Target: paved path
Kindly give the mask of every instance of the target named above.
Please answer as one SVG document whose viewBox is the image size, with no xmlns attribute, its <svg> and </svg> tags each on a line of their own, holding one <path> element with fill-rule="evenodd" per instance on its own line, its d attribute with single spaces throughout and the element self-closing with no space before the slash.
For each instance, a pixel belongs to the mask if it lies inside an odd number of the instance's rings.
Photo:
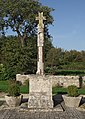
<svg viewBox="0 0 85 119">
<path fill-rule="evenodd" d="M 26 110 L 22 111 L 17 109 L 10 109 L 0 110 L 0 119 L 85 119 L 85 112 L 81 112 L 72 108 L 67 108 L 66 111 L 61 112 L 57 111 L 26 111 L 28 110 L 24 111 Z"/>
<path fill-rule="evenodd" d="M 22 105 L 20 107 L 13 109 L 14 108 L 10 109 L 9 106 L 8 108 L 5 102 L 1 107 L 0 105 L 0 119 L 85 119 L 85 111 L 83 112 L 84 111 L 79 111 L 74 108 L 66 108 L 64 104 L 62 98 L 61 101 L 59 95 L 60 96 L 59 94 L 58 98 L 56 95 L 56 99 L 54 96 L 54 100 L 55 104 L 54 102 L 55 108 L 52 110 L 48 110 L 50 111 L 45 110 L 41 111 L 39 110 L 31 111 L 33 110 L 28 110 L 26 107 L 28 103 L 28 101 L 24 104 L 23 102 Z M 63 109 L 66 111 L 60 111 L 58 110 L 62 110 Z M 59 100 L 58 99 L 59 96 Z"/>
</svg>

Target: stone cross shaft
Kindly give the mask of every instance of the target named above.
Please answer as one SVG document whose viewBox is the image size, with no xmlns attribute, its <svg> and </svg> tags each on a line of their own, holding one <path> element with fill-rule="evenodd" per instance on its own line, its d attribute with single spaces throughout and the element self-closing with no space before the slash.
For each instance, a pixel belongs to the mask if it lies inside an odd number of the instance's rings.
<svg viewBox="0 0 85 119">
<path fill-rule="evenodd" d="M 44 75 L 44 26 L 43 21 L 47 19 L 43 16 L 43 12 L 37 14 L 40 16 L 36 17 L 36 20 L 39 20 L 38 29 L 38 37 L 37 41 L 38 51 L 38 57 L 37 66 L 37 70 L 36 74 L 43 75 Z"/>
</svg>

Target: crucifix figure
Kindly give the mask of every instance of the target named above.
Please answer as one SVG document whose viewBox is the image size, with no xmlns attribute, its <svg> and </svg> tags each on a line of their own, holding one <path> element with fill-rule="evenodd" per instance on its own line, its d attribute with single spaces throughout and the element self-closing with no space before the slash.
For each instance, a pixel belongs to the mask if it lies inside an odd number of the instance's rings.
<svg viewBox="0 0 85 119">
<path fill-rule="evenodd" d="M 38 57 L 37 66 L 37 70 L 36 74 L 43 75 L 44 75 L 44 26 L 43 21 L 47 19 L 43 16 L 43 12 L 37 14 L 40 16 L 36 17 L 36 20 L 39 20 L 38 29 L 38 37 L 37 41 L 38 51 Z"/>
</svg>

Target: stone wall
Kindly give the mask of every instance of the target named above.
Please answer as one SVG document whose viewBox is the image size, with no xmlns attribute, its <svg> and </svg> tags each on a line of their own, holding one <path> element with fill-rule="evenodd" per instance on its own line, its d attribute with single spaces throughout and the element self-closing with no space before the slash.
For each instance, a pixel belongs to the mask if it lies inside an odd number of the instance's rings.
<svg viewBox="0 0 85 119">
<path fill-rule="evenodd" d="M 29 75 L 25 75 L 17 74 L 16 76 L 16 80 L 21 82 L 23 85 L 25 81 L 28 80 L 29 80 Z"/>
<path fill-rule="evenodd" d="M 58 86 L 68 87 L 70 85 L 76 85 L 77 87 L 81 87 L 79 86 L 84 85 L 85 77 L 82 77 L 80 80 L 79 76 L 50 76 L 52 79 L 52 85 L 53 87 Z"/>
<path fill-rule="evenodd" d="M 85 75 L 84 77 L 74 76 L 62 76 L 50 75 L 46 75 L 47 80 L 48 79 L 52 79 L 52 85 L 53 87 L 58 85 L 61 86 L 66 87 L 70 85 L 76 85 L 78 87 L 82 85 L 85 85 Z M 23 84 L 25 80 L 29 80 L 32 76 L 33 75 L 25 75 L 17 74 L 16 76 L 16 80 L 22 82 L 22 84 Z M 37 76 L 37 75 L 36 74 L 36 76 Z"/>
</svg>

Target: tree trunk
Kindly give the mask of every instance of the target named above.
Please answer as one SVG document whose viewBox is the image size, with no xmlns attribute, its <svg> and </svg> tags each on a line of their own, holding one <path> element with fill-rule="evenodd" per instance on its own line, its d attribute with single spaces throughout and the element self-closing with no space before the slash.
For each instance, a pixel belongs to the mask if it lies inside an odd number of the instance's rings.
<svg viewBox="0 0 85 119">
<path fill-rule="evenodd" d="M 27 36 L 25 33 L 23 36 L 18 36 L 20 44 L 21 44 L 21 47 L 24 47 L 25 43 L 25 40 Z"/>
</svg>

